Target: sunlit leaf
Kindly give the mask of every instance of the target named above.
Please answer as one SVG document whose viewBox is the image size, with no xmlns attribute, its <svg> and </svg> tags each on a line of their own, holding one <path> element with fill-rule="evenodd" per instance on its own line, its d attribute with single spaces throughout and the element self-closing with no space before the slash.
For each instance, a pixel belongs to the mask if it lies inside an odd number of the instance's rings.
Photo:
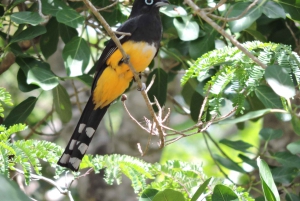
<svg viewBox="0 0 300 201">
<path fill-rule="evenodd" d="M 275 93 L 287 99 L 291 98 L 291 97 L 295 96 L 296 93 L 294 85 L 289 74 L 286 70 L 286 69 L 278 65 L 271 65 L 266 68 L 265 75 L 266 80 Z"/>
<path fill-rule="evenodd" d="M 217 185 L 216 185 L 213 191 L 212 198 L 211 196 L 212 201 L 237 201 L 239 200 L 237 195 L 228 187 L 220 184 L 219 184 Z"/>
<path fill-rule="evenodd" d="M 183 197 L 182 193 L 179 192 L 171 189 L 165 189 L 165 190 L 158 192 L 154 197 L 152 201 L 175 201 L 173 200 L 180 201 L 185 201 L 184 197 Z"/>
<path fill-rule="evenodd" d="M 10 42 L 11 43 L 18 42 L 24 40 L 29 40 L 34 38 L 45 33 L 46 33 L 46 28 L 43 26 L 37 25 L 39 26 L 33 26 L 29 27 L 21 32 L 17 35 L 13 36 Z"/>
<path fill-rule="evenodd" d="M 192 20 L 192 15 L 189 16 L 184 16 L 180 18 L 183 20 L 180 20 L 176 18 L 173 19 L 173 23 L 177 31 L 179 38 L 184 41 L 189 41 L 194 40 L 198 38 L 200 29 L 198 23 Z"/>
</svg>

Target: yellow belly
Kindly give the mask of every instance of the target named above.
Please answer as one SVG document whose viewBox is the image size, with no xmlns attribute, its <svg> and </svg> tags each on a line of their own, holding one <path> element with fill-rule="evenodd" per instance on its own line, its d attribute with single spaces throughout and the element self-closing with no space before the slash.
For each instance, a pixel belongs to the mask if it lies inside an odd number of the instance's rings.
<svg viewBox="0 0 300 201">
<path fill-rule="evenodd" d="M 123 58 L 121 52 L 117 49 L 108 59 L 106 63 L 108 65 L 98 80 L 95 88 L 93 92 L 93 101 L 95 105 L 95 109 L 102 108 L 106 106 L 112 102 L 122 94 L 128 87 L 133 77 L 133 74 L 130 69 L 129 66 L 124 63 L 118 65 L 120 60 Z M 127 54 L 130 58 L 131 63 L 137 72 L 144 71 L 146 67 L 150 64 L 157 50 L 154 46 L 144 42 L 136 42 L 128 41 L 130 42 L 125 42 L 122 46 Z"/>
</svg>

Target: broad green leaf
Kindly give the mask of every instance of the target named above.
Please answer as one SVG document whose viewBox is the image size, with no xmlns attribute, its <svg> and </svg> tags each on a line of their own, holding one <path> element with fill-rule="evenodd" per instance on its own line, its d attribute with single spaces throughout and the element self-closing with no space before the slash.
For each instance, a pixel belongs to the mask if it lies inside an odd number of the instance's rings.
<svg viewBox="0 0 300 201">
<path fill-rule="evenodd" d="M 83 26 L 84 20 L 83 16 L 82 16 L 74 10 L 69 8 L 67 9 L 65 9 L 57 11 L 56 15 L 57 21 L 71 27 L 76 28 L 80 28 L 78 27 Z"/>
<path fill-rule="evenodd" d="M 45 33 L 46 33 L 46 28 L 43 26 L 37 25 L 39 26 L 33 26 L 29 27 L 21 32 L 17 35 L 14 35 L 11 40 L 10 43 L 18 42 L 20 41 L 33 39 L 34 38 Z"/>
<path fill-rule="evenodd" d="M 286 18 L 286 14 L 283 8 L 279 3 L 272 1 L 267 1 L 263 6 L 263 13 L 269 18 L 281 18 L 285 19 Z"/>
<path fill-rule="evenodd" d="M 254 168 L 257 169 L 258 167 L 256 162 L 254 161 L 256 160 L 251 159 L 246 156 L 242 154 L 239 154 L 238 157 L 242 159 L 243 162 L 248 164 Z"/>
<path fill-rule="evenodd" d="M 83 75 L 75 77 L 75 78 L 80 80 L 88 86 L 91 87 L 93 83 L 93 77 L 89 76 L 91 75 L 84 74 Z"/>
<path fill-rule="evenodd" d="M 189 53 L 192 58 L 195 59 L 199 58 L 199 57 L 208 52 L 214 49 L 215 49 L 215 39 L 217 34 L 216 30 L 211 28 L 211 27 L 204 27 L 206 34 L 204 37 L 202 37 L 190 42 L 189 49 Z"/>
<path fill-rule="evenodd" d="M 259 168 L 259 171 L 262 182 L 265 199 L 269 201 L 280 201 L 280 197 L 279 196 L 278 191 L 275 184 L 270 170 L 266 162 L 260 159 L 260 157 L 258 157 L 257 160 L 257 164 Z"/>
<path fill-rule="evenodd" d="M 283 108 L 282 103 L 280 98 L 270 87 L 263 85 L 256 87 L 255 93 L 258 99 L 263 103 L 266 108 L 276 108 L 281 109 Z"/>
<path fill-rule="evenodd" d="M 139 201 L 152 201 L 154 197 L 159 191 L 155 189 L 145 189 L 142 193 L 141 198 L 140 196 Z"/>
<path fill-rule="evenodd" d="M 272 175 L 274 179 L 275 182 L 283 184 L 290 184 L 298 174 L 299 172 L 300 171 L 296 168 L 286 167 L 278 167 L 271 169 Z"/>
<path fill-rule="evenodd" d="M 248 113 L 244 115 L 234 119 L 230 119 L 219 122 L 219 124 L 234 124 L 246 121 L 248 120 L 257 118 L 262 116 L 271 112 L 271 109 L 265 109 L 261 110 L 249 112 Z"/>
<path fill-rule="evenodd" d="M 82 75 L 87 66 L 89 62 L 90 56 L 91 55 L 89 47 L 87 43 L 83 38 L 77 37 L 73 37 L 65 46 L 62 53 L 66 69 L 68 75 L 73 77 L 75 76 Z"/>
<path fill-rule="evenodd" d="M 213 157 L 217 161 L 223 166 L 231 170 L 237 171 L 238 172 L 245 173 L 245 170 L 238 165 L 238 164 L 233 161 L 228 159 L 229 158 L 224 158 L 218 155 L 214 154 Z"/>
<path fill-rule="evenodd" d="M 57 12 L 60 10 L 65 10 L 70 9 L 66 4 L 64 1 L 58 0 L 44 0 L 42 4 L 42 10 L 43 14 L 48 15 L 56 16 Z"/>
<path fill-rule="evenodd" d="M 35 97 L 30 97 L 25 100 L 12 109 L 8 116 L 5 119 L 3 123 L 6 127 L 8 127 L 14 124 L 20 123 L 24 123 L 27 118 L 31 113 L 34 108 L 35 105 L 37 100 L 39 100 Z"/>
<path fill-rule="evenodd" d="M 197 201 L 197 200 L 205 191 L 207 187 L 211 180 L 211 178 L 208 179 L 199 186 L 199 187 L 191 199 L 191 201 Z"/>
<path fill-rule="evenodd" d="M 39 86 L 33 84 L 29 84 L 27 83 L 27 79 L 26 75 L 25 75 L 23 70 L 20 68 L 18 71 L 17 75 L 18 87 L 20 90 L 20 91 L 24 92 L 28 92 L 33 90 L 39 88 Z"/>
<path fill-rule="evenodd" d="M 31 199 L 22 191 L 20 189 L 16 182 L 14 182 L 12 181 L 0 174 L 0 179 L 1 187 L 0 189 L 1 201 L 31 201 Z"/>
<path fill-rule="evenodd" d="M 47 59 L 57 50 L 57 46 L 59 37 L 59 34 L 57 30 L 58 28 L 58 24 L 55 18 L 53 16 L 49 21 L 46 26 L 47 32 L 41 36 L 40 43 L 40 47 L 43 54 L 46 59 Z"/>
<path fill-rule="evenodd" d="M 71 103 L 70 98 L 66 90 L 63 86 L 59 84 L 58 86 L 57 86 L 52 90 L 53 94 L 53 99 L 55 110 L 58 114 L 63 123 L 65 123 L 69 122 L 72 116 L 72 107 Z"/>
<path fill-rule="evenodd" d="M 27 78 L 27 83 L 29 84 L 33 84 L 37 85 L 43 89 L 44 90 L 50 90 L 57 86 L 59 84 L 58 79 L 58 78 L 50 69 L 38 67 L 33 67 L 28 71 Z"/>
<path fill-rule="evenodd" d="M 287 193 L 285 197 L 286 201 L 300 201 L 300 196 L 298 196 L 292 193 Z"/>
<path fill-rule="evenodd" d="M 287 145 L 287 148 L 291 153 L 297 155 L 295 154 L 300 154 L 300 140 L 292 142 L 291 143 Z"/>
<path fill-rule="evenodd" d="M 43 22 L 45 20 L 37 13 L 39 12 L 34 12 L 25 11 L 21 12 L 13 13 L 11 16 L 11 20 L 16 23 L 19 24 L 30 24 L 34 26 L 39 24 Z"/>
<path fill-rule="evenodd" d="M 228 187 L 220 184 L 216 185 L 213 191 L 212 197 L 212 201 L 237 201 L 239 200 L 237 195 Z"/>
<path fill-rule="evenodd" d="M 241 151 L 243 152 L 247 152 L 247 148 L 248 149 L 252 147 L 254 146 L 241 140 L 233 141 L 225 139 L 222 139 L 220 142 L 220 143 L 225 145 L 235 150 Z"/>
<path fill-rule="evenodd" d="M 285 151 L 286 152 L 277 152 L 272 155 L 272 158 L 276 160 L 278 162 L 286 167 L 295 167 L 300 168 L 300 158 L 296 155 L 294 155 L 289 152 Z"/>
<path fill-rule="evenodd" d="M 255 6 L 249 10 L 245 15 L 237 20 L 232 21 L 228 22 L 229 24 L 229 26 L 232 32 L 239 32 L 244 30 L 248 28 L 261 16 L 262 12 L 262 8 L 259 6 Z M 251 3 L 249 2 L 239 2 L 237 3 L 236 3 L 229 9 L 230 11 L 228 15 L 229 18 L 233 17 L 237 17 L 244 12 Z"/>
<path fill-rule="evenodd" d="M 204 102 L 204 97 L 201 95 L 196 91 L 193 92 L 195 93 L 193 93 L 190 105 L 190 112 L 192 119 L 194 122 L 198 122 L 198 121 L 200 110 L 202 106 L 203 100 Z"/>
<path fill-rule="evenodd" d="M 160 68 L 156 68 L 150 73 L 147 79 L 147 83 L 146 81 L 147 87 L 151 81 L 153 76 L 155 75 L 156 76 L 154 82 L 152 86 L 148 92 L 148 95 L 151 102 L 154 102 L 154 98 L 155 96 L 161 106 L 163 106 L 165 104 L 167 95 L 167 87 L 168 75 L 164 70 Z M 158 112 L 158 108 L 155 106 L 157 105 L 153 105 L 154 110 Z"/>
<path fill-rule="evenodd" d="M 300 120 L 298 116 L 292 112 L 292 117 L 291 122 L 294 130 L 297 135 L 300 135 Z"/>
<path fill-rule="evenodd" d="M 159 11 L 170 17 L 174 17 L 187 16 L 187 12 L 186 11 L 183 7 L 170 4 L 170 5 L 162 7 Z"/>
<path fill-rule="evenodd" d="M 257 40 L 261 41 L 262 42 L 267 42 L 266 37 L 260 32 L 259 31 L 248 28 L 249 29 L 245 29 L 245 33 L 246 32 L 251 35 Z"/>
<path fill-rule="evenodd" d="M 61 37 L 64 43 L 67 44 L 73 37 L 78 36 L 78 33 L 76 29 L 68 26 L 62 23 L 58 23 L 58 28 L 59 34 Z"/>
<path fill-rule="evenodd" d="M 276 129 L 268 128 L 262 128 L 259 133 L 259 134 L 265 141 L 269 141 L 274 139 L 278 139 L 278 138 L 282 137 L 283 133 L 284 132 L 280 129 L 274 130 Z"/>
<path fill-rule="evenodd" d="M 183 20 L 179 20 L 176 18 L 173 19 L 173 23 L 177 31 L 179 38 L 184 41 L 189 41 L 194 40 L 198 38 L 200 29 L 198 23 L 192 20 L 193 19 L 192 15 L 188 16 L 184 16 L 180 18 Z"/>
<path fill-rule="evenodd" d="M 158 192 L 154 197 L 152 201 L 176 201 L 174 200 L 179 201 L 185 201 L 184 197 L 181 192 L 176 191 L 171 189 L 165 189 L 165 190 Z"/>
<path fill-rule="evenodd" d="M 283 97 L 287 99 L 292 98 L 296 93 L 294 85 L 289 74 L 286 70 L 286 69 L 278 65 L 271 65 L 266 68 L 265 75 L 264 75 L 266 79 L 267 82 L 276 94 Z"/>
<path fill-rule="evenodd" d="M 284 1 L 279 1 L 281 6 L 284 8 L 285 12 L 286 14 L 287 12 L 288 17 L 293 18 L 291 19 L 295 20 L 299 21 L 300 19 L 300 7 L 299 5 L 295 5 L 295 0 L 289 0 L 291 1 L 286 0 Z"/>
</svg>

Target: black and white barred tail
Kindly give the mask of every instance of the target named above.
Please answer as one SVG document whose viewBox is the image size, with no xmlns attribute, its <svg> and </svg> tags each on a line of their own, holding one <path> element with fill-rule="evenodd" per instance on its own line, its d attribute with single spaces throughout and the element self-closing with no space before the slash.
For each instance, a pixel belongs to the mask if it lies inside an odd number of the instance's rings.
<svg viewBox="0 0 300 201">
<path fill-rule="evenodd" d="M 63 167 L 67 167 L 73 171 L 78 171 L 81 161 L 87 150 L 97 128 L 104 115 L 106 112 L 109 105 L 101 109 L 99 108 L 95 110 L 93 102 L 91 97 L 90 97 L 82 114 L 80 119 L 70 140 L 64 152 L 59 160 L 57 164 Z"/>
</svg>

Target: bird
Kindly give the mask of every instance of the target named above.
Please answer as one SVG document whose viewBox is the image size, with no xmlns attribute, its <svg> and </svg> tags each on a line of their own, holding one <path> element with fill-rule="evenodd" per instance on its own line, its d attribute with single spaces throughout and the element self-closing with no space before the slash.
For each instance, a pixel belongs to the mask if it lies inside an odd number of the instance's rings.
<svg viewBox="0 0 300 201">
<path fill-rule="evenodd" d="M 96 71 L 91 89 L 91 94 L 88 100 L 75 129 L 64 151 L 57 164 L 73 171 L 78 171 L 83 157 L 86 152 L 98 126 L 105 114 L 111 103 L 115 101 L 129 86 L 134 77 L 132 72 L 129 67 L 122 54 L 112 39 L 110 39 L 96 64 Z M 168 0 L 135 0 L 132 7 L 132 10 L 127 20 L 117 29 L 117 33 L 122 32 L 130 33 L 130 35 L 117 35 L 122 46 L 127 55 L 130 62 L 137 72 L 142 72 L 151 62 L 158 52 L 162 35 L 162 25 L 159 12 L 159 8 L 169 4 Z"/>
</svg>

